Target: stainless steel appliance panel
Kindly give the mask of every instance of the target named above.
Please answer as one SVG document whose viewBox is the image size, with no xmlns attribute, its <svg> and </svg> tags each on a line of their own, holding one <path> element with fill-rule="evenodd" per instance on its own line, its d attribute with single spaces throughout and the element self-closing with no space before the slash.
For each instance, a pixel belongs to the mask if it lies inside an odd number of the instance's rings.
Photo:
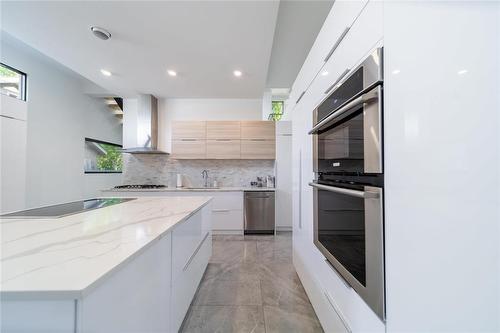
<svg viewBox="0 0 500 333">
<path fill-rule="evenodd" d="M 275 225 L 275 196 L 274 192 L 267 191 L 269 192 L 261 191 L 263 192 L 244 192 L 244 218 L 245 234 L 257 233 L 255 234 L 264 233 L 274 233 Z"/>
<path fill-rule="evenodd" d="M 382 49 L 377 49 L 370 56 L 339 83 L 334 86 L 334 90 L 325 98 L 313 112 L 313 118 L 314 126 L 309 133 L 314 134 L 313 143 L 313 167 L 315 172 L 337 172 L 361 174 L 383 173 L 382 142 Z"/>
</svg>

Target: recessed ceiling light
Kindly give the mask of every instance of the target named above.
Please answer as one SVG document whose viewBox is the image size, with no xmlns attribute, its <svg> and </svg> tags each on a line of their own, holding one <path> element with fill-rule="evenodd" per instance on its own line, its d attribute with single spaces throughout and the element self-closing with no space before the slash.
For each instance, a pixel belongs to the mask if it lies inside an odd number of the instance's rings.
<svg viewBox="0 0 500 333">
<path fill-rule="evenodd" d="M 237 77 L 241 77 L 243 73 L 239 70 L 234 70 L 233 73 L 233 75 Z"/>
<path fill-rule="evenodd" d="M 168 75 L 173 76 L 177 76 L 177 72 L 173 70 L 167 70 Z"/>
<path fill-rule="evenodd" d="M 466 74 L 468 71 L 469 70 L 463 69 L 457 72 L 460 76 L 461 75 Z"/>
<path fill-rule="evenodd" d="M 90 28 L 93 34 L 98 38 L 104 40 L 108 40 L 110 37 L 111 39 L 111 34 L 106 30 L 102 28 L 94 26 L 93 26 Z"/>
<path fill-rule="evenodd" d="M 113 74 L 109 71 L 104 69 L 101 69 L 100 71 L 104 76 L 108 76 L 108 77 L 112 75 Z"/>
<path fill-rule="evenodd" d="M 396 69 L 392 71 L 392 74 L 396 74 L 395 75 L 400 73 L 400 70 L 398 69 Z"/>
<path fill-rule="evenodd" d="M 323 76 L 326 76 L 330 73 L 328 71 L 324 71 L 320 74 Z"/>
</svg>

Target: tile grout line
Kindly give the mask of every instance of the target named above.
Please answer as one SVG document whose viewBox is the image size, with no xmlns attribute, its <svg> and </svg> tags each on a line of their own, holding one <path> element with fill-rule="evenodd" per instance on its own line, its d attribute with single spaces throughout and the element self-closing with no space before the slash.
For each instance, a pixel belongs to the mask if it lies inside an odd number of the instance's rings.
<svg viewBox="0 0 500 333">
<path fill-rule="evenodd" d="M 261 294 L 261 308 L 263 321 L 264 327 L 264 333 L 267 333 L 266 321 L 265 316 L 264 309 L 264 305 L 262 293 L 262 281 L 263 280 L 259 279 L 259 286 Z"/>
</svg>

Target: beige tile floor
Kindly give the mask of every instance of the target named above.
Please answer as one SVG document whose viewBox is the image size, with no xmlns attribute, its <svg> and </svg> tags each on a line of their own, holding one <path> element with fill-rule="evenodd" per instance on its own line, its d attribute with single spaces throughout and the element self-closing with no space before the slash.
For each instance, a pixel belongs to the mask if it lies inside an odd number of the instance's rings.
<svg viewBox="0 0 500 333">
<path fill-rule="evenodd" d="M 199 288 L 184 321 L 181 332 L 219 332 L 276 332 L 293 333 L 323 332 L 319 322 L 293 266 L 292 259 L 292 240 L 291 233 L 281 233 L 275 236 L 213 236 L 213 254 Z"/>
</svg>

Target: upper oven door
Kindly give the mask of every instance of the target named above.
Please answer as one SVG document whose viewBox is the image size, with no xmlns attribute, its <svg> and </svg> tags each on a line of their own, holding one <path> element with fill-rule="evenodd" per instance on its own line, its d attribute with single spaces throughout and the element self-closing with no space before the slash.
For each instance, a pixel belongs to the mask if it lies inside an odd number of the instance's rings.
<svg viewBox="0 0 500 333">
<path fill-rule="evenodd" d="M 382 87 L 379 85 L 349 102 L 324 119 L 315 126 L 311 132 L 314 136 L 314 171 L 324 173 L 339 172 L 353 174 L 374 174 L 383 173 L 382 142 Z"/>
<path fill-rule="evenodd" d="M 383 79 L 382 56 L 383 52 L 383 48 L 377 48 L 353 70 L 346 69 L 339 79 L 330 86 L 324 93 L 329 95 L 325 97 L 315 111 L 314 125 L 316 125 L 345 104 L 361 94 L 371 89 L 375 86 L 382 83 Z"/>
</svg>

